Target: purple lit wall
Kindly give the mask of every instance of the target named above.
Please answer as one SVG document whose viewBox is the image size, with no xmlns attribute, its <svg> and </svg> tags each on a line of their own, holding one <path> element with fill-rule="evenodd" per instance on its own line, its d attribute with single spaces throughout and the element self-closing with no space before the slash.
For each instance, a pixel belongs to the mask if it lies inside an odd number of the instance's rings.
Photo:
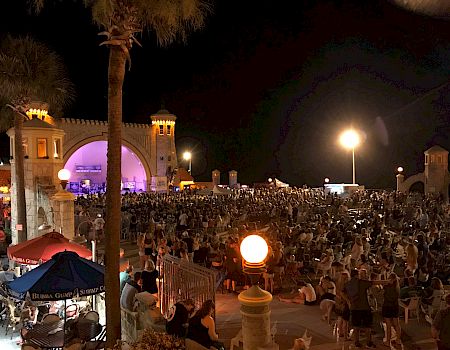
<svg viewBox="0 0 450 350">
<path fill-rule="evenodd" d="M 92 186 L 97 185 L 101 185 L 106 182 L 107 164 L 107 141 L 95 141 L 81 147 L 71 155 L 64 167 L 71 172 L 70 182 L 80 182 L 89 179 Z M 133 190 L 133 185 L 136 191 L 142 190 L 146 191 L 146 184 L 147 180 L 145 170 L 139 158 L 128 148 L 122 145 L 122 165 L 121 169 L 123 186 Z M 93 171 L 94 166 L 100 165 L 100 172 Z"/>
</svg>

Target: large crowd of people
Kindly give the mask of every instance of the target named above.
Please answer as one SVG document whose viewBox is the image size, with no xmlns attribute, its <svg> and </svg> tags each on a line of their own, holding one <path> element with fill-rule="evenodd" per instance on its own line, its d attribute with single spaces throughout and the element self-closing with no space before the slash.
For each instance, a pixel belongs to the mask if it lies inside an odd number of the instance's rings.
<svg viewBox="0 0 450 350">
<path fill-rule="evenodd" d="M 140 267 L 152 280 L 146 282 L 153 285 L 166 253 L 217 271 L 217 284 L 224 292 L 235 293 L 247 287 L 248 281 L 242 270 L 243 263 L 238 244 L 248 234 L 257 231 L 269 243 L 269 253 L 266 259 L 266 271 L 261 278 L 261 286 L 275 294 L 283 301 L 309 305 L 320 304 L 326 321 L 330 322 L 333 312 L 337 318 L 337 331 L 346 340 L 350 335 L 350 327 L 354 328 L 355 346 L 360 347 L 359 329 L 371 329 L 373 312 L 380 311 L 386 325 L 385 345 L 389 346 L 394 337 L 398 343 L 402 337 L 399 323 L 400 309 L 407 308 L 413 298 L 420 298 L 420 307 L 431 320 L 443 306 L 444 286 L 450 282 L 450 206 L 439 196 L 382 191 L 358 191 L 347 197 L 326 194 L 320 189 L 264 189 L 239 190 L 230 195 L 207 196 L 188 191 L 168 194 L 127 193 L 122 196 L 122 236 L 136 241 L 139 248 Z M 100 194 L 77 198 L 76 211 L 77 216 L 104 216 L 104 195 Z M 373 346 L 368 330 L 367 346 Z"/>
</svg>

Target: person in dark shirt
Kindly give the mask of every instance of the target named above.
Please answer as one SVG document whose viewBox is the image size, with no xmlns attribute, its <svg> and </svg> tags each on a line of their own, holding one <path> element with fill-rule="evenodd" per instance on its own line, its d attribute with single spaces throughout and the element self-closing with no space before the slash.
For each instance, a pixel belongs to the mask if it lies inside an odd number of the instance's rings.
<svg viewBox="0 0 450 350">
<path fill-rule="evenodd" d="M 344 288 L 345 294 L 350 305 L 351 321 L 354 328 L 355 342 L 355 347 L 359 348 L 363 347 L 359 340 L 360 330 L 364 329 L 366 334 L 367 342 L 366 346 L 370 348 L 376 348 L 376 345 L 372 342 L 371 335 L 371 330 L 373 318 L 367 294 L 368 289 L 373 285 L 388 284 L 392 282 L 388 280 L 381 281 L 370 281 L 359 278 L 359 270 L 351 270 L 351 278 L 349 282 L 347 282 Z"/>
<path fill-rule="evenodd" d="M 193 299 L 189 299 L 176 303 L 169 311 L 169 316 L 167 321 L 166 328 L 167 333 L 181 338 L 184 338 L 186 335 L 188 324 L 190 314 L 193 312 L 195 307 Z"/>
<path fill-rule="evenodd" d="M 158 292 L 157 282 L 156 279 L 158 278 L 159 274 L 157 270 L 155 269 L 155 265 L 152 260 L 147 260 L 145 264 L 145 268 L 142 272 L 141 279 L 142 277 L 142 291 L 144 291 L 148 292 L 152 294 L 157 294 Z"/>
</svg>

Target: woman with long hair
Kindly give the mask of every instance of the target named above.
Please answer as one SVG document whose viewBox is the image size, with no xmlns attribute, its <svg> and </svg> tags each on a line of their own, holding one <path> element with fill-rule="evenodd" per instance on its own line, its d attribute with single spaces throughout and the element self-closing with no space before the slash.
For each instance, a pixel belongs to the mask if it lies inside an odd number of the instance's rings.
<svg viewBox="0 0 450 350">
<path fill-rule="evenodd" d="M 384 299 L 382 307 L 382 315 L 386 324 L 386 333 L 385 340 L 383 343 L 383 345 L 389 348 L 391 347 L 392 327 L 393 327 L 396 333 L 397 339 L 397 343 L 401 343 L 401 328 L 399 322 L 399 301 L 400 290 L 399 277 L 394 273 L 392 273 L 388 276 L 389 284 L 384 285 Z"/>
<path fill-rule="evenodd" d="M 215 308 L 214 302 L 211 300 L 206 300 L 200 308 L 190 320 L 189 323 L 187 338 L 191 339 L 205 347 L 209 349 L 212 346 L 219 350 L 224 349 L 224 344 L 218 341 L 219 337 L 215 330 L 215 322 L 212 316 L 213 316 Z"/>
<path fill-rule="evenodd" d="M 418 252 L 418 248 L 414 245 L 412 241 L 410 240 L 406 248 L 406 261 L 407 269 L 412 271 L 414 273 L 417 268 L 418 264 L 417 260 L 418 260 L 419 253 Z"/>
</svg>

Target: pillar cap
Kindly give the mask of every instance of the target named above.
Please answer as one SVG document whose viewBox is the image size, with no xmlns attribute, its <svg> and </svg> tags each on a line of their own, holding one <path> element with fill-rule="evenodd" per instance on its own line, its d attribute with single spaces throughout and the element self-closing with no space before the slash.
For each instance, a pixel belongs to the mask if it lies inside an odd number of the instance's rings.
<svg viewBox="0 0 450 350">
<path fill-rule="evenodd" d="M 238 295 L 238 299 L 241 304 L 248 306 L 261 306 L 266 305 L 271 302 L 273 298 L 271 293 L 263 290 L 257 285 L 253 285 L 253 286 L 246 290 L 242 292 Z"/>
<path fill-rule="evenodd" d="M 60 190 L 51 198 L 52 200 L 61 201 L 74 201 L 75 199 L 75 195 L 72 193 L 68 191 L 64 190 Z"/>
</svg>

